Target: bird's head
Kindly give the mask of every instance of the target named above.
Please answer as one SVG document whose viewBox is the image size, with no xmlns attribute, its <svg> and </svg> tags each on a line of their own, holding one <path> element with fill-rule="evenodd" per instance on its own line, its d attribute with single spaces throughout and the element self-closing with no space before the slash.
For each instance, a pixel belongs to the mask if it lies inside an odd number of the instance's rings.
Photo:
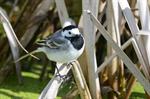
<svg viewBox="0 0 150 99">
<path fill-rule="evenodd" d="M 73 25 L 71 25 L 64 27 L 62 30 L 62 36 L 66 38 L 67 36 L 67 38 L 74 37 L 82 35 L 81 34 L 77 26 Z"/>
<path fill-rule="evenodd" d="M 73 25 L 68 25 L 70 26 L 67 26 L 63 28 L 61 34 L 62 32 L 62 36 L 66 39 L 69 40 L 71 44 L 72 44 L 75 49 L 80 50 L 82 48 L 84 48 L 84 39 L 79 30 L 77 26 Z"/>
</svg>

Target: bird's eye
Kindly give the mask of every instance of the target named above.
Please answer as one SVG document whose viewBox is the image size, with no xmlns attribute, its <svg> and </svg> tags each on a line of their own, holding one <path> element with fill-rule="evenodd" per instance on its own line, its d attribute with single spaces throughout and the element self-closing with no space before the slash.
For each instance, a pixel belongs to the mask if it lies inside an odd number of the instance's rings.
<svg viewBox="0 0 150 99">
<path fill-rule="evenodd" d="M 68 33 L 71 34 L 70 30 Z"/>
</svg>

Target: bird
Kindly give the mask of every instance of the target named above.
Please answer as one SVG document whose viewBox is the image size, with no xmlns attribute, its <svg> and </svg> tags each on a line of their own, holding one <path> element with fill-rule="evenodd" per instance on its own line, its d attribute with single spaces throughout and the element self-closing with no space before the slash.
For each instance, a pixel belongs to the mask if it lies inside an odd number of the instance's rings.
<svg viewBox="0 0 150 99">
<path fill-rule="evenodd" d="M 47 57 L 49 60 L 59 63 L 63 64 L 64 63 L 69 63 L 78 59 L 79 56 L 83 53 L 85 45 L 85 41 L 83 36 L 82 33 L 81 33 L 76 25 L 68 25 L 57 31 L 52 35 L 49 36 L 44 39 L 37 42 L 37 43 L 40 47 L 37 48 L 37 50 L 33 51 L 32 54 L 35 53 L 39 52 L 43 52 Z M 28 54 L 24 56 L 17 60 L 18 61 L 19 61 L 28 56 Z"/>
<path fill-rule="evenodd" d="M 38 48 L 39 51 L 44 52 L 49 60 L 59 63 L 66 63 L 76 60 L 83 52 L 85 44 L 85 41 L 83 36 L 80 32 L 77 26 L 74 25 L 70 25 L 65 27 L 60 30 L 56 31 L 53 35 L 48 37 L 45 39 L 38 42 L 39 46 L 40 45 L 42 46 Z"/>
</svg>

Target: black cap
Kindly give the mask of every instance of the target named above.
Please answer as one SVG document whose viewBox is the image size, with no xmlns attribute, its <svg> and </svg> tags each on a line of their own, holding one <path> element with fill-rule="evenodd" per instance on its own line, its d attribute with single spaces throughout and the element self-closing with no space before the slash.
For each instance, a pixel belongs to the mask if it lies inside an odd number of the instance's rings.
<svg viewBox="0 0 150 99">
<path fill-rule="evenodd" d="M 78 27 L 74 25 L 70 25 L 65 27 L 64 26 L 63 31 L 68 30 L 70 30 Z"/>
</svg>

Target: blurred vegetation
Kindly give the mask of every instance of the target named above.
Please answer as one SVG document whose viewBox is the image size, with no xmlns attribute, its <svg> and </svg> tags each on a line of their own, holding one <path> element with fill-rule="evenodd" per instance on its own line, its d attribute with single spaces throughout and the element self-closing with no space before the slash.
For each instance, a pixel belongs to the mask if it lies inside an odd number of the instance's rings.
<svg viewBox="0 0 150 99">
<path fill-rule="evenodd" d="M 0 99 L 37 99 L 39 96 L 41 92 L 48 82 L 52 76 L 53 75 L 49 75 L 49 77 L 44 79 L 43 81 L 39 80 L 40 74 L 40 70 L 42 69 L 41 66 L 36 65 L 31 67 L 30 66 L 30 70 L 23 70 L 22 74 L 24 79 L 23 80 L 24 83 L 22 85 L 18 84 L 17 79 L 17 77 L 13 74 L 10 75 L 0 86 Z M 62 85 L 58 94 L 57 99 L 61 99 L 65 94 L 71 90 L 74 85 L 72 82 L 67 82 L 69 83 L 64 83 L 63 86 Z"/>
<path fill-rule="evenodd" d="M 23 81 L 22 85 L 18 84 L 18 77 L 17 79 L 14 63 L 11 52 L 5 32 L 1 24 L 0 25 L 0 81 L 0 99 L 36 99 L 39 95 L 52 76 L 54 72 L 55 67 L 53 65 L 56 64 L 48 60 L 43 53 L 39 53 L 35 55 L 41 59 L 39 62 L 31 57 L 25 59 L 20 62 L 22 69 L 22 75 Z M 38 9 L 39 5 L 45 0 L 0 0 L 0 6 L 7 12 L 9 19 L 18 38 L 28 51 L 30 52 L 39 47 L 34 43 L 38 40 L 44 38 L 49 35 L 53 33 L 57 30 L 61 28 L 61 27 L 55 3 L 50 6 L 51 7 L 45 8 L 44 6 L 40 7 L 46 10 L 42 11 L 44 12 L 39 14 Z M 78 24 L 82 11 L 82 0 L 65 0 L 66 6 L 70 17 Z M 101 35 L 96 43 L 96 55 L 98 67 L 106 58 L 108 49 L 107 48 L 107 42 Z M 138 82 L 134 87 L 130 99 L 145 99 L 145 94 L 143 89 Z M 62 86 L 58 95 L 58 99 L 64 96 L 70 91 L 72 87 L 76 86 L 73 79 L 70 80 Z M 104 69 L 100 74 L 101 81 L 102 86 L 108 85 L 112 87 L 112 82 L 108 79 L 110 67 Z M 126 22 L 124 22 L 121 31 L 121 44 L 128 40 L 131 36 L 129 28 Z M 139 60 L 138 62 L 134 49 L 133 51 L 133 46 L 129 46 L 125 51 L 125 52 L 136 65 L 139 65 Z M 127 82 L 129 81 L 128 78 L 131 78 L 132 74 L 129 71 L 124 64 L 120 64 L 124 68 L 122 72 L 124 72 L 123 79 Z M 117 86 L 126 87 L 121 83 L 120 76 L 121 72 L 120 68 L 118 68 L 115 75 L 111 76 L 115 78 L 114 76 L 120 80 L 117 82 L 122 84 Z M 105 12 L 100 21 L 104 26 L 106 23 L 106 14 Z M 20 51 L 20 56 L 25 54 L 21 49 Z M 98 13 L 100 17 L 100 14 L 104 11 Z M 107 30 L 108 28 L 106 25 L 105 27 Z M 103 3 L 106 0 L 102 0 Z M 120 88 L 119 90 L 125 90 Z M 77 99 L 80 97 L 77 95 Z M 112 94 L 111 92 L 107 94 Z M 140 22 L 139 25 L 141 28 Z M 82 32 L 82 27 L 81 30 Z M 133 6 L 134 9 L 134 5 Z"/>
<path fill-rule="evenodd" d="M 17 81 L 17 77 L 13 74 L 12 74 L 8 77 L 7 78 L 0 86 L 0 99 L 37 99 L 39 97 L 41 90 L 45 87 L 49 80 L 52 76 L 53 75 L 49 75 L 49 77 L 44 79 L 45 80 L 41 81 L 39 80 L 40 74 L 41 66 L 35 65 L 31 67 L 30 66 L 30 70 L 28 69 L 23 70 L 23 72 L 22 72 L 24 80 L 22 81 L 25 82 L 21 85 L 19 85 Z M 146 98 L 144 92 L 143 88 L 138 82 L 134 85 L 130 99 L 144 99 Z M 65 83 L 61 86 L 59 91 L 58 94 L 57 99 L 62 99 L 62 97 L 66 95 L 69 91 L 70 90 L 75 86 L 77 86 L 72 82 L 74 81 L 69 82 Z M 74 99 L 80 99 L 79 95 Z"/>
</svg>

